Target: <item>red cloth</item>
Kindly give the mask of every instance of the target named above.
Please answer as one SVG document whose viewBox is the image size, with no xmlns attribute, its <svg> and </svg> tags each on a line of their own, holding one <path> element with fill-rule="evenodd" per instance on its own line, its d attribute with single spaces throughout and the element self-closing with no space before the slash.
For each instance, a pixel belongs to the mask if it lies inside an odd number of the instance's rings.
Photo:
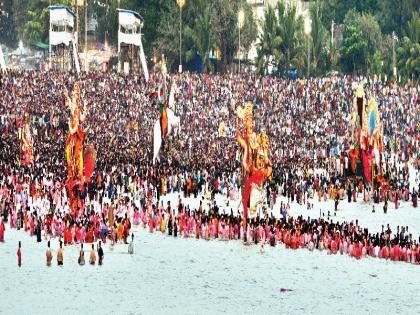
<svg viewBox="0 0 420 315">
<path fill-rule="evenodd" d="M 389 253 L 388 246 L 387 248 L 386 246 L 382 248 L 382 258 L 387 259 L 389 258 Z"/>
<path fill-rule="evenodd" d="M 355 258 L 359 260 L 361 257 L 361 255 L 362 253 L 360 244 L 356 244 L 358 243 L 354 244 L 353 255 Z"/>
<path fill-rule="evenodd" d="M 355 173 L 356 169 L 356 163 L 355 161 L 359 154 L 358 150 L 355 148 L 350 150 L 349 151 L 350 163 L 353 173 Z"/>
<path fill-rule="evenodd" d="M 369 150 L 362 150 L 362 163 L 363 167 L 364 175 L 367 181 L 371 186 L 372 184 L 372 160 L 374 156 L 372 150 L 372 148 L 367 149 Z"/>
<path fill-rule="evenodd" d="M 96 161 L 96 153 L 92 146 L 88 146 L 85 151 L 84 154 L 84 173 L 85 181 L 88 182 L 90 181 L 90 178 L 93 173 L 95 167 Z"/>
<path fill-rule="evenodd" d="M 298 246 L 296 245 L 298 244 L 297 241 L 298 241 L 296 235 L 293 235 L 291 239 L 290 245 L 291 249 L 297 249 Z"/>
<path fill-rule="evenodd" d="M 4 236 L 5 226 L 3 222 L 0 224 L 0 242 L 4 242 Z"/>
<path fill-rule="evenodd" d="M 253 183 L 259 186 L 263 185 L 262 184 L 263 178 L 263 173 L 261 170 L 257 170 L 253 172 L 253 174 L 246 179 L 244 194 L 243 193 L 242 201 L 244 213 L 244 218 L 248 217 L 247 216 L 248 205 L 249 199 L 250 198 L 251 188 Z"/>
<path fill-rule="evenodd" d="M 331 249 L 332 253 L 336 254 L 337 252 L 337 243 L 334 239 L 331 243 Z"/>
</svg>

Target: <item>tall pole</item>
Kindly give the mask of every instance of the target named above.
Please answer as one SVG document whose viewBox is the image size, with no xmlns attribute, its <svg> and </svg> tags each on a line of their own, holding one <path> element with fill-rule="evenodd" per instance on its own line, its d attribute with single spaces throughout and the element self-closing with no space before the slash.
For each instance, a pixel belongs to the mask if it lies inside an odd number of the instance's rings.
<svg viewBox="0 0 420 315">
<path fill-rule="evenodd" d="M 76 43 L 78 47 L 79 41 L 79 5 L 78 0 L 76 2 Z"/>
<path fill-rule="evenodd" d="M 393 57 L 393 61 L 392 59 L 393 67 L 393 74 L 396 78 L 397 74 L 396 63 L 395 44 L 396 35 L 395 37 L 395 31 L 393 31 L 392 34 L 392 41 Z"/>
<path fill-rule="evenodd" d="M 87 66 L 87 53 L 88 49 L 87 44 L 87 13 L 87 0 L 85 0 L 85 72 L 87 72 L 88 71 Z"/>
<path fill-rule="evenodd" d="M 177 0 L 177 4 L 178 4 L 180 10 L 179 35 L 179 56 L 179 72 L 182 72 L 182 9 L 185 4 L 185 1 L 187 0 Z"/>
<path fill-rule="evenodd" d="M 50 21 L 49 26 L 49 64 L 48 71 L 51 71 L 52 66 L 52 62 L 51 57 L 52 59 L 52 54 L 51 37 L 51 32 L 52 28 L 51 21 L 51 17 L 49 16 Z M 49 11 L 49 15 L 51 15 L 51 11 Z M 50 1 L 50 7 L 51 5 L 51 0 Z"/>
<path fill-rule="evenodd" d="M 243 26 L 244 21 L 245 17 L 243 9 L 240 9 L 239 13 L 238 11 L 238 25 L 239 39 L 238 56 L 239 62 L 238 73 L 240 73 L 241 69 L 240 70 L 241 64 L 241 29 Z"/>
<path fill-rule="evenodd" d="M 311 24 L 312 22 L 310 18 L 308 18 L 304 20 L 304 32 L 307 37 L 308 52 L 307 53 L 307 68 L 308 66 L 307 73 L 307 77 L 309 80 L 310 70 L 310 42 L 311 28 Z"/>
<path fill-rule="evenodd" d="M 179 72 L 182 72 L 182 5 L 179 6 L 180 10 L 180 29 L 179 33 L 180 37 L 180 48 L 179 65 Z"/>
<path fill-rule="evenodd" d="M 240 75 L 241 61 L 241 53 L 240 55 L 241 47 L 241 27 L 238 27 L 239 31 L 239 46 L 238 51 L 239 67 L 238 72 Z"/>
</svg>

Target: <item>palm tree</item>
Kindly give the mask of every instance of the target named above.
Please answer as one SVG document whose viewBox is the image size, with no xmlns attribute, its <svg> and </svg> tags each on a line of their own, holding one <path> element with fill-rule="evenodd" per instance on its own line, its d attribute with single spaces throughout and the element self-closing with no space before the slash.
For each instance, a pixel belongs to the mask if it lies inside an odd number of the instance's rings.
<svg viewBox="0 0 420 315">
<path fill-rule="evenodd" d="M 207 4 L 199 12 L 197 16 L 194 21 L 194 25 L 192 27 L 186 26 L 184 30 L 184 36 L 191 41 L 192 44 L 186 53 L 186 60 L 189 61 L 193 59 L 197 53 L 201 56 L 204 67 L 205 72 L 212 69 L 212 65 L 209 58 L 209 54 L 212 49 L 214 45 L 214 33 L 212 32 L 211 11 L 211 6 Z"/>
<path fill-rule="evenodd" d="M 398 59 L 398 67 L 400 70 L 402 75 L 406 77 L 412 76 L 417 79 L 420 74 L 420 44 L 412 42 L 409 37 L 404 37 L 401 46 L 397 49 Z"/>
<path fill-rule="evenodd" d="M 156 31 L 156 38 L 153 43 L 153 50 L 155 55 L 159 55 L 164 54 L 167 60 L 168 68 L 169 69 L 173 68 L 174 64 L 179 58 L 179 13 L 178 8 L 175 1 L 169 1 L 165 2 L 165 6 L 160 20 L 159 25 Z"/>
<path fill-rule="evenodd" d="M 280 50 L 280 46 L 282 42 L 281 38 L 278 34 L 278 20 L 276 16 L 274 8 L 268 5 L 264 15 L 264 20 L 260 22 L 262 30 L 258 38 L 257 55 L 256 66 L 257 64 L 257 70 L 260 74 L 264 74 L 268 66 L 272 63 L 279 63 L 282 59 L 282 54 Z"/>
<path fill-rule="evenodd" d="M 305 56 L 303 42 L 303 16 L 297 16 L 296 6 L 290 6 L 286 8 L 283 1 L 279 1 L 277 6 L 278 18 L 278 34 L 282 41 L 280 49 L 284 58 L 283 67 L 279 66 L 287 71 L 293 68 L 298 69 L 302 69 L 305 63 L 304 58 Z"/>
<path fill-rule="evenodd" d="M 407 29 L 406 36 L 412 41 L 416 43 L 419 43 L 420 41 L 420 16 L 418 11 L 414 12 L 413 12 L 411 20 L 407 22 Z"/>
<path fill-rule="evenodd" d="M 397 48 L 398 60 L 398 66 L 402 74 L 407 77 L 413 76 L 414 78 L 418 79 L 420 75 L 420 17 L 418 12 L 414 12 L 411 20 L 407 24 L 407 29 L 406 36 L 403 38 L 401 46 Z"/>
<path fill-rule="evenodd" d="M 317 2 L 310 7 L 310 14 L 312 22 L 311 26 L 312 26 L 311 32 L 312 46 L 312 63 L 314 68 L 317 73 L 320 69 L 319 64 L 322 58 L 325 46 L 327 34 L 325 28 L 322 23 L 322 16 L 320 4 Z"/>
</svg>

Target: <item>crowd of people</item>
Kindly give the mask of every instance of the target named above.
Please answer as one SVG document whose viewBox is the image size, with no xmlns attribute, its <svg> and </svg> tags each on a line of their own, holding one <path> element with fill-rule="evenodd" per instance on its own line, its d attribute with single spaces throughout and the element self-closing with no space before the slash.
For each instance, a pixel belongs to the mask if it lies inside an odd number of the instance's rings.
<svg viewBox="0 0 420 315">
<path fill-rule="evenodd" d="M 181 117 L 181 134 L 164 140 L 159 163 L 152 163 L 153 124 L 159 117 L 159 102 L 152 94 L 156 86 L 153 73 L 148 84 L 140 77 L 119 75 L 114 73 L 95 73 L 76 75 L 54 72 L 25 71 L 9 73 L 0 77 L 0 212 L 3 216 L 0 228 L 0 241 L 4 239 L 5 221 L 12 228 L 22 228 L 41 240 L 41 233 L 54 237 L 62 237 L 65 244 L 112 240 L 127 242 L 132 223 L 148 225 L 151 230 L 158 228 L 171 234 L 194 235 L 205 239 L 216 238 L 231 239 L 238 238 L 276 243 L 283 242 L 290 247 L 326 248 L 333 253 L 338 249 L 357 257 L 364 253 L 387 257 L 398 252 L 402 261 L 419 262 L 419 245 L 406 228 L 393 237 L 390 228 L 379 233 L 371 233 L 352 223 L 333 223 L 323 219 L 290 218 L 286 213 L 286 205 L 282 206 L 283 219 L 268 215 L 248 222 L 246 232 L 242 226 L 241 213 L 228 215 L 220 213 L 215 205 L 193 209 L 181 202 L 173 209 L 160 203 L 161 196 L 170 192 L 190 194 L 212 200 L 217 191 L 231 197 L 240 195 L 240 151 L 234 137 L 237 118 L 236 108 L 250 101 L 254 104 L 255 130 L 265 130 L 269 138 L 273 173 L 272 181 L 266 185 L 268 207 L 275 205 L 278 194 L 287 197 L 291 203 L 310 204 L 311 198 L 340 200 L 347 194 L 349 201 L 355 201 L 356 192 L 364 193 L 364 201 L 384 202 L 384 212 L 391 201 L 397 208 L 400 201 L 409 202 L 416 208 L 420 182 L 417 174 L 411 191 L 409 166 L 419 169 L 420 116 L 417 86 L 365 81 L 365 94 L 375 97 L 379 105 L 384 131 L 383 171 L 390 187 L 386 192 L 378 188 L 372 190 L 356 179 L 348 176 L 349 160 L 347 153 L 353 141 L 348 127 L 352 110 L 355 87 L 360 83 L 360 78 L 347 76 L 318 78 L 305 81 L 256 76 L 251 74 L 231 75 L 213 75 L 188 73 L 168 75 L 168 87 L 176 81 L 175 113 Z M 67 172 L 64 160 L 64 146 L 67 134 L 69 113 L 64 101 L 64 89 L 71 91 L 76 80 L 81 83 L 82 99 L 88 104 L 86 121 L 89 128 L 86 141 L 97 150 L 96 166 L 93 176 L 80 193 L 81 200 L 77 217 L 71 217 L 65 184 Z M 19 136 L 25 115 L 29 117 L 34 146 L 34 162 L 29 167 L 22 164 L 19 149 Z"/>
</svg>

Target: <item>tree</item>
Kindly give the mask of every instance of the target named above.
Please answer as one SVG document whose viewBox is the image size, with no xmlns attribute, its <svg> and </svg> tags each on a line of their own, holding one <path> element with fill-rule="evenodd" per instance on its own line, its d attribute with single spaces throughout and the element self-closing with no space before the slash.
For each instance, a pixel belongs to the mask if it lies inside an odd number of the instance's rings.
<svg viewBox="0 0 420 315">
<path fill-rule="evenodd" d="M 117 39 L 118 33 L 118 15 L 117 11 L 118 5 L 115 1 L 109 4 L 103 5 L 99 5 L 99 3 L 94 3 L 95 7 L 96 5 L 95 12 L 96 10 L 97 27 L 95 31 L 97 39 L 102 42 L 105 42 L 105 40 L 112 43 L 117 43 L 118 37 Z M 122 8 L 128 8 L 123 3 L 119 5 Z"/>
<path fill-rule="evenodd" d="M 344 71 L 354 73 L 362 68 L 357 69 L 356 65 L 361 64 L 357 61 L 365 60 L 365 55 L 367 43 L 363 37 L 362 31 L 358 30 L 355 26 L 347 26 L 347 27 L 344 33 L 343 45 L 341 53 L 341 60 L 342 66 Z"/>
<path fill-rule="evenodd" d="M 312 44 L 312 53 L 311 55 L 312 63 L 315 73 L 318 74 L 324 72 L 326 63 L 326 53 L 327 36 L 327 32 L 325 28 L 322 23 L 322 14 L 321 7 L 319 2 L 315 2 L 310 8 L 310 14 L 312 22 L 311 34 Z"/>
<path fill-rule="evenodd" d="M 28 0 L 13 0 L 12 3 L 12 16 L 15 30 L 17 33 L 17 37 L 20 39 L 24 38 L 23 37 L 23 31 L 28 17 L 27 16 L 27 12 L 30 1 Z"/>
<path fill-rule="evenodd" d="M 194 25 L 192 27 L 186 26 L 184 30 L 185 36 L 186 38 L 191 40 L 192 44 L 186 53 L 186 60 L 189 61 L 193 59 L 197 52 L 202 59 L 205 68 L 204 69 L 205 72 L 212 69 L 212 64 L 210 63 L 209 54 L 214 46 L 214 34 L 212 31 L 212 26 L 211 19 L 212 9 L 210 5 L 206 3 L 200 2 L 200 9 L 194 21 Z"/>
<path fill-rule="evenodd" d="M 378 19 L 381 25 L 382 31 L 387 34 L 391 34 L 394 30 L 400 37 L 404 35 L 406 25 L 406 21 L 410 20 L 412 13 L 419 10 L 418 0 L 405 0 L 401 1 L 389 0 L 379 0 L 379 9 L 377 12 Z"/>
<path fill-rule="evenodd" d="M 405 33 L 405 34 L 412 42 L 419 43 L 420 41 L 420 18 L 419 11 L 414 11 L 411 18 L 412 19 L 407 22 L 407 29 Z"/>
<path fill-rule="evenodd" d="M 353 10 L 359 13 L 365 13 L 374 14 L 378 12 L 379 4 L 382 0 L 324 0 L 320 0 L 320 5 L 321 13 L 323 24 L 325 28 L 329 28 L 333 19 L 336 24 L 340 24 L 344 22 L 344 18 L 349 10 Z"/>
<path fill-rule="evenodd" d="M 420 73 L 420 29 L 419 31 L 420 23 L 420 18 L 418 12 L 413 12 L 411 20 L 407 22 L 407 25 L 405 35 L 403 38 L 401 46 L 397 48 L 398 61 L 397 63 L 401 74 L 406 78 L 414 77 L 413 78 L 418 80 Z"/>
<path fill-rule="evenodd" d="M 258 32 L 257 23 L 252 7 L 248 4 L 246 0 L 241 0 L 239 4 L 244 12 L 245 19 L 244 24 L 241 30 L 241 50 L 243 56 L 247 56 L 252 44 L 256 41 Z M 236 31 L 237 40 L 239 35 Z M 236 13 L 236 19 L 238 16 Z"/>
<path fill-rule="evenodd" d="M 0 3 L 0 39 L 0 44 L 4 44 L 8 46 L 16 46 L 17 41 L 16 38 L 16 33 L 13 21 L 12 0 L 8 0 L 3 2 L 3 7 Z"/>
<path fill-rule="evenodd" d="M 164 54 L 167 60 L 168 64 L 168 69 L 175 69 L 175 64 L 178 65 L 179 55 L 179 8 L 178 8 L 175 0 L 166 2 L 164 12 L 161 18 L 156 34 L 156 39 L 153 43 L 153 51 L 154 55 L 159 55 Z M 184 52 L 188 50 L 184 45 Z M 188 3 L 185 5 L 188 6 Z M 188 19 L 184 19 L 185 21 Z M 184 27 L 185 29 L 185 22 Z M 185 35 L 184 40 L 185 42 Z"/>
<path fill-rule="evenodd" d="M 283 61 L 278 65 L 278 69 L 287 71 L 291 69 L 303 69 L 305 62 L 305 52 L 303 42 L 304 42 L 303 31 L 303 17 L 297 15 L 296 8 L 295 6 L 289 6 L 287 9 L 283 1 L 279 1 L 277 6 L 278 26 L 278 33 L 282 41 L 280 45 L 280 50 L 283 56 Z"/>
<path fill-rule="evenodd" d="M 48 8 L 50 1 L 48 0 L 38 0 L 26 1 L 14 0 L 12 5 L 13 11 L 13 19 L 15 24 L 15 28 L 18 34 L 18 38 L 22 40 L 27 45 L 33 45 L 39 42 L 48 42 L 49 30 L 49 12 Z M 71 4 L 71 0 L 62 0 L 59 4 L 70 6 Z M 55 1 L 50 2 L 54 5 Z"/>
<path fill-rule="evenodd" d="M 274 9 L 272 6 L 268 6 L 264 14 L 264 19 L 260 21 L 261 25 L 261 32 L 258 38 L 257 53 L 256 66 L 257 64 L 257 71 L 261 74 L 266 73 L 268 67 L 278 64 L 282 59 L 282 54 L 280 50 L 280 46 L 282 42 L 282 40 L 278 33 L 278 20 Z"/>
<path fill-rule="evenodd" d="M 165 11 L 168 7 L 168 0 L 139 0 L 135 1 L 131 1 L 134 3 L 129 7 L 136 10 L 141 14 L 144 19 L 144 25 L 142 31 L 144 33 L 143 37 L 145 54 L 149 56 L 153 54 L 154 44 L 158 37 L 157 31 L 161 22 L 163 18 L 167 18 L 168 17 Z M 178 14 L 171 18 L 177 18 L 180 12 L 174 12 L 170 11 L 174 14 L 178 13 Z M 188 2 L 192 0 L 186 0 L 187 3 L 186 7 L 188 7 Z M 177 30 L 179 27 L 179 20 L 178 25 Z M 175 0 L 172 1 L 176 4 Z"/>
<path fill-rule="evenodd" d="M 379 24 L 375 16 L 371 15 L 372 14 L 359 13 L 354 10 L 350 10 L 346 15 L 344 22 L 345 28 L 352 27 L 362 34 L 362 37 L 365 43 L 363 52 L 359 57 L 363 59 L 358 59 L 358 63 L 363 66 L 358 69 L 365 73 L 369 73 L 371 69 L 373 62 L 373 57 L 375 53 L 381 50 L 382 36 L 380 29 Z"/>
<path fill-rule="evenodd" d="M 221 54 L 221 72 L 224 72 L 228 66 L 232 66 L 234 58 L 238 51 L 239 40 L 238 25 L 238 13 L 241 8 L 244 12 L 244 24 L 241 30 L 241 47 L 242 55 L 246 55 L 252 43 L 256 39 L 257 33 L 256 23 L 253 14 L 252 9 L 245 0 L 214 0 L 211 4 L 213 8 L 213 17 L 212 19 L 213 31 L 216 35 L 217 46 L 220 48 Z"/>
</svg>

